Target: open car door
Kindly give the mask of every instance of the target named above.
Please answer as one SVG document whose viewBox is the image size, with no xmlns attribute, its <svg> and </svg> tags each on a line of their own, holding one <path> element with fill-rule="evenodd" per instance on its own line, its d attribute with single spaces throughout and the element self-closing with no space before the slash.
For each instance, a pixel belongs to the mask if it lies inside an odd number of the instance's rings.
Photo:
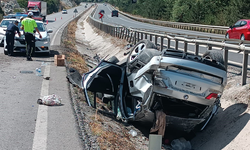
<svg viewBox="0 0 250 150">
<path fill-rule="evenodd" d="M 123 71 L 122 67 L 116 64 L 110 62 L 104 61 L 102 61 L 96 68 L 89 72 L 84 74 L 82 78 L 82 85 L 85 97 L 87 102 L 89 106 L 91 106 L 95 108 L 99 105 L 107 104 L 104 106 L 109 110 L 113 112 L 115 114 L 117 114 L 117 100 L 115 100 L 118 92 L 121 87 L 121 82 Z"/>
</svg>

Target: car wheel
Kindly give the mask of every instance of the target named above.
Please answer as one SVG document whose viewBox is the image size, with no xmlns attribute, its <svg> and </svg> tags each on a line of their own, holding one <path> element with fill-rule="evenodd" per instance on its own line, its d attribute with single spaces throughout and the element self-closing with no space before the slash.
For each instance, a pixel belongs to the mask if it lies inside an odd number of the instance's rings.
<svg viewBox="0 0 250 150">
<path fill-rule="evenodd" d="M 4 54 L 7 55 L 8 55 L 8 51 L 5 51 L 4 49 Z"/>
<path fill-rule="evenodd" d="M 226 39 L 229 39 L 229 34 L 228 32 L 225 36 Z"/>
<path fill-rule="evenodd" d="M 222 53 L 218 52 L 220 51 L 214 50 L 208 50 L 204 53 L 202 57 L 209 60 L 221 63 L 223 66 L 224 64 L 224 59 Z"/>
<path fill-rule="evenodd" d="M 240 40 L 245 40 L 245 37 L 242 33 Z"/>
<path fill-rule="evenodd" d="M 136 62 L 138 55 L 145 49 L 156 49 L 157 51 L 157 46 L 152 42 L 149 40 L 142 40 L 140 41 L 136 44 L 134 46 L 131 50 L 127 58 L 127 65 L 126 70 L 129 75 L 135 67 L 137 63 Z"/>
<path fill-rule="evenodd" d="M 152 42 L 149 40 L 142 40 L 140 41 L 134 46 L 130 52 L 129 57 L 128 55 L 127 62 L 130 63 L 131 63 L 136 60 L 137 57 L 144 49 L 149 48 L 157 49 L 156 45 Z"/>
<path fill-rule="evenodd" d="M 109 62 L 115 64 L 119 62 L 119 61 L 116 56 L 113 56 L 107 60 Z"/>
</svg>

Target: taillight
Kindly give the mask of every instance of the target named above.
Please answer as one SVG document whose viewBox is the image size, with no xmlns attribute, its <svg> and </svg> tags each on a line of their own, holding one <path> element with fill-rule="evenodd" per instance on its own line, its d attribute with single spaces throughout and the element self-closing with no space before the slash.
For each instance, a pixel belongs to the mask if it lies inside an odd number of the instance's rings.
<svg viewBox="0 0 250 150">
<path fill-rule="evenodd" d="M 216 93 L 210 93 L 206 98 L 206 99 L 211 100 L 215 100 L 218 96 L 218 94 Z"/>
</svg>

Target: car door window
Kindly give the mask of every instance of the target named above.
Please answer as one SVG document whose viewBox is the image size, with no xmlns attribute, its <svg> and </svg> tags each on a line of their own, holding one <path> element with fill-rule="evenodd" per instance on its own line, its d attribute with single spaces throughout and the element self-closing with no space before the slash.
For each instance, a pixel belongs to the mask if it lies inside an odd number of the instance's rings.
<svg viewBox="0 0 250 150">
<path fill-rule="evenodd" d="M 245 21 L 241 21 L 240 25 L 241 27 L 246 25 L 248 23 Z"/>
<path fill-rule="evenodd" d="M 240 26 L 242 21 L 239 21 L 235 23 L 233 27 L 239 27 Z"/>
</svg>

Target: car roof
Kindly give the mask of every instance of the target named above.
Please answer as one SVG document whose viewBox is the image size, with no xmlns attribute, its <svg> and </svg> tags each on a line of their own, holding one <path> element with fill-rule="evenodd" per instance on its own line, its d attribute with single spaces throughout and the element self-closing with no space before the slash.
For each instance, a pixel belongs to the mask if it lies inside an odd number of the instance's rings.
<svg viewBox="0 0 250 150">
<path fill-rule="evenodd" d="M 250 19 L 239 19 L 241 20 L 237 20 L 240 21 L 250 21 Z"/>
<path fill-rule="evenodd" d="M 4 20 L 18 20 L 15 18 L 4 18 L 6 19 L 1 19 Z"/>
</svg>

